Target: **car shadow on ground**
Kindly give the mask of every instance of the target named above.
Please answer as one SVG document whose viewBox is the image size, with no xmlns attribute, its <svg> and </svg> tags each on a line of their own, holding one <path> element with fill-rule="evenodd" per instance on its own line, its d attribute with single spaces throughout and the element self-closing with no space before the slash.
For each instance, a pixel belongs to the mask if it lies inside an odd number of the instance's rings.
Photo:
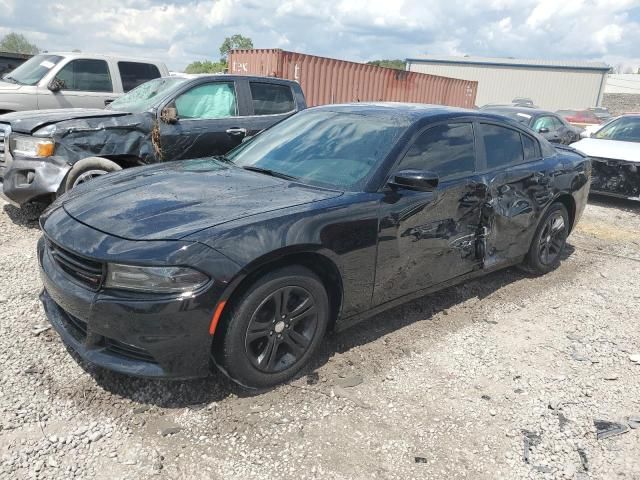
<svg viewBox="0 0 640 480">
<path fill-rule="evenodd" d="M 630 213 L 640 214 L 640 201 L 627 199 L 592 193 L 589 197 L 588 202 L 589 204 L 607 208 L 615 208 Z"/>
<path fill-rule="evenodd" d="M 3 205 L 4 212 L 13 223 L 17 225 L 35 229 L 39 229 L 39 225 L 38 221 L 40 216 L 46 207 L 44 204 L 27 204 L 20 208 L 14 206 L 10 204 Z"/>
<path fill-rule="evenodd" d="M 435 315 L 445 311 L 458 304 L 475 297 L 481 300 L 507 285 L 529 277 L 529 274 L 518 268 L 508 268 L 428 295 L 376 315 L 344 330 L 330 333 L 323 343 L 319 353 L 311 364 L 300 373 L 297 378 L 306 377 L 306 384 L 315 384 L 319 378 L 317 370 L 328 362 L 334 356 L 377 340 L 390 333 L 419 321 L 431 321 Z M 127 398 L 140 403 L 146 403 L 165 408 L 178 408 L 199 406 L 220 401 L 232 395 L 245 398 L 267 393 L 272 390 L 263 391 L 247 390 L 239 386 L 217 371 L 205 379 L 176 381 L 141 379 L 119 374 L 96 367 L 88 365 L 74 355 L 79 364 L 91 375 L 100 387 L 117 396 Z M 562 259 L 566 260 L 576 250 L 568 243 Z M 407 349 L 411 350 L 411 345 L 406 345 Z"/>
</svg>

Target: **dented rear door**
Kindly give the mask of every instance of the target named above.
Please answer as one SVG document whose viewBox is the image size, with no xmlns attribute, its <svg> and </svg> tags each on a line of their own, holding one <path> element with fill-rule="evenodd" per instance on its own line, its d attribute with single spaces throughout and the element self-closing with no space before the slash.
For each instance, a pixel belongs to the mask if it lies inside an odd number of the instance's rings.
<svg viewBox="0 0 640 480">
<path fill-rule="evenodd" d="M 487 198 L 483 207 L 481 248 L 484 268 L 492 268 L 511 263 L 518 260 L 528 252 L 541 212 L 553 197 L 552 176 L 542 156 L 539 142 L 533 137 L 519 130 L 487 122 L 479 122 L 478 126 L 480 147 L 479 158 L 482 164 L 482 181 L 486 186 Z"/>
</svg>

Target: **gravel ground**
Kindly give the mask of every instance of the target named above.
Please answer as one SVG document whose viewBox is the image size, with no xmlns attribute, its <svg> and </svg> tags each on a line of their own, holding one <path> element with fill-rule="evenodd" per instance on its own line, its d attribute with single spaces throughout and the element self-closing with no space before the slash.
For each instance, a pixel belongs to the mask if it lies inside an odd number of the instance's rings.
<svg viewBox="0 0 640 480">
<path fill-rule="evenodd" d="M 0 479 L 43 478 L 143 479 L 149 477 L 227 479 L 267 478 L 530 479 L 640 479 L 640 428 L 598 441 L 593 420 L 623 421 L 640 413 L 640 363 L 633 362 L 640 351 L 640 290 L 640 204 L 594 198 L 572 236 L 561 268 L 543 277 L 531 278 L 514 268 L 454 287 L 387 312 L 328 339 L 313 370 L 293 382 L 257 396 L 243 392 L 218 375 L 203 381 L 170 383 L 132 379 L 93 368 L 73 358 L 50 329 L 40 305 L 35 244 L 39 234 L 33 208 L 24 212 L 0 202 Z"/>
</svg>

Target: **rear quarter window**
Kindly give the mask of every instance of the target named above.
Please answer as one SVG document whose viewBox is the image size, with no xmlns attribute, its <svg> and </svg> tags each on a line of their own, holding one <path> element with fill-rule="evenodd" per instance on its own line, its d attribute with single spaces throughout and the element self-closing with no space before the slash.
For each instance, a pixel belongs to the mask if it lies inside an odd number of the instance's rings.
<svg viewBox="0 0 640 480">
<path fill-rule="evenodd" d="M 118 62 L 118 67 L 124 92 L 127 92 L 147 81 L 161 77 L 159 70 L 155 65 L 146 63 L 121 61 L 122 62 Z"/>
<path fill-rule="evenodd" d="M 541 156 L 540 148 L 538 142 L 532 138 L 524 134 L 521 134 L 524 153 L 524 161 L 530 161 L 535 160 L 540 158 Z"/>
<path fill-rule="evenodd" d="M 254 115 L 270 115 L 288 113 L 295 109 L 294 97 L 290 86 L 284 85 L 255 82 L 250 82 L 250 87 L 253 103 Z"/>
</svg>

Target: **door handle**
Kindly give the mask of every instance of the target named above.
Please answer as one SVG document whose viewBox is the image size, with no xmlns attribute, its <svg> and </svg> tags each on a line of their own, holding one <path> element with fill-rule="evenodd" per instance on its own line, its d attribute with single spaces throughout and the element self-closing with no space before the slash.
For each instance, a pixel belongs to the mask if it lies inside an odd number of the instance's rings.
<svg viewBox="0 0 640 480">
<path fill-rule="evenodd" d="M 247 132 L 248 131 L 244 128 L 230 128 L 226 130 L 227 134 L 235 136 L 245 136 Z"/>
</svg>

